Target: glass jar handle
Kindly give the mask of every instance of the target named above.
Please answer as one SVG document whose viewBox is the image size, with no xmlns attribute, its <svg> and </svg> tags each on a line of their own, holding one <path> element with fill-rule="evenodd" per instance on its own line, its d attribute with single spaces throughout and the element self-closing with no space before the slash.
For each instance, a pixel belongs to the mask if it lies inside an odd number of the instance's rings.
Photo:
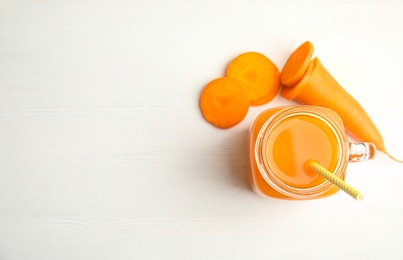
<svg viewBox="0 0 403 260">
<path fill-rule="evenodd" d="M 359 142 L 355 143 L 349 143 L 349 161 L 354 162 L 364 161 L 372 159 L 375 156 L 376 148 L 374 144 L 365 142 Z"/>
</svg>

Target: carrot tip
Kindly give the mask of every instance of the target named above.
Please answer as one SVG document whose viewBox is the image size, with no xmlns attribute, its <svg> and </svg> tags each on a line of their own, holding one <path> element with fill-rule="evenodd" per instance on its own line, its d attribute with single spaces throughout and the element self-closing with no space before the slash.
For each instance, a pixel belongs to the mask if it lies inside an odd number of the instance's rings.
<svg viewBox="0 0 403 260">
<path fill-rule="evenodd" d="M 394 157 L 387 152 L 385 150 L 385 153 L 388 157 L 397 162 L 402 163 L 403 163 L 403 160 L 399 160 Z"/>
</svg>

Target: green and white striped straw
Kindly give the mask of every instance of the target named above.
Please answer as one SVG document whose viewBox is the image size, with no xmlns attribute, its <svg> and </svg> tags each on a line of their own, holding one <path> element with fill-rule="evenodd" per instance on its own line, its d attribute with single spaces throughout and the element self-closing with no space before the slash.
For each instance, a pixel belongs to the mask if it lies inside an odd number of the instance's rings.
<svg viewBox="0 0 403 260">
<path fill-rule="evenodd" d="M 316 161 L 312 160 L 308 160 L 308 164 L 310 168 L 335 185 L 352 197 L 358 201 L 362 201 L 364 197 L 359 191 L 352 187 L 334 174 L 323 167 Z"/>
</svg>

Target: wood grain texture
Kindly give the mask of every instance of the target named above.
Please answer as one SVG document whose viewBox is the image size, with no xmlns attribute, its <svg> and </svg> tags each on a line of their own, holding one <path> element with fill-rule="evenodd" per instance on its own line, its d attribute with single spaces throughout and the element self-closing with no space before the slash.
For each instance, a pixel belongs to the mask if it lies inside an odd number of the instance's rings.
<svg viewBox="0 0 403 260">
<path fill-rule="evenodd" d="M 248 184 L 248 129 L 257 114 L 270 107 L 294 103 L 278 97 L 265 106 L 251 108 L 243 122 L 230 130 L 218 130 L 204 121 L 198 107 L 199 95 L 204 85 L 212 79 L 223 75 L 227 63 L 243 51 L 258 51 L 266 55 L 281 68 L 292 50 L 307 39 L 315 45 L 315 53 L 333 75 L 368 111 L 384 136 L 387 149 L 396 157 L 403 158 L 403 140 L 398 122 L 403 120 L 402 86 L 403 56 L 402 18 L 403 4 L 399 1 L 307 1 L 255 1 L 251 2 L 207 1 L 87 1 L 0 1 L 0 260 L 83 259 L 344 259 L 402 259 L 403 213 L 402 166 L 379 153 L 374 161 L 349 165 L 347 178 L 349 183 L 364 193 L 365 199 L 360 205 L 342 193 L 323 200 L 294 202 L 273 200 L 261 197 L 251 191 Z"/>
</svg>

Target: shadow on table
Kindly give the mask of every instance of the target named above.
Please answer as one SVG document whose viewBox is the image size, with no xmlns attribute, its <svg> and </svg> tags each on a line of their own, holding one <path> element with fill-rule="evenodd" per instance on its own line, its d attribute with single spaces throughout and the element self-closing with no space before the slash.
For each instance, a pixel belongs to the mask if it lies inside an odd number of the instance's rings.
<svg viewBox="0 0 403 260">
<path fill-rule="evenodd" d="M 249 152 L 249 128 L 246 129 L 235 134 L 228 139 L 224 145 L 226 145 L 225 149 L 226 153 L 225 156 L 229 169 L 230 183 L 235 186 L 242 189 L 247 190 L 252 192 L 249 182 L 250 171 Z"/>
</svg>

